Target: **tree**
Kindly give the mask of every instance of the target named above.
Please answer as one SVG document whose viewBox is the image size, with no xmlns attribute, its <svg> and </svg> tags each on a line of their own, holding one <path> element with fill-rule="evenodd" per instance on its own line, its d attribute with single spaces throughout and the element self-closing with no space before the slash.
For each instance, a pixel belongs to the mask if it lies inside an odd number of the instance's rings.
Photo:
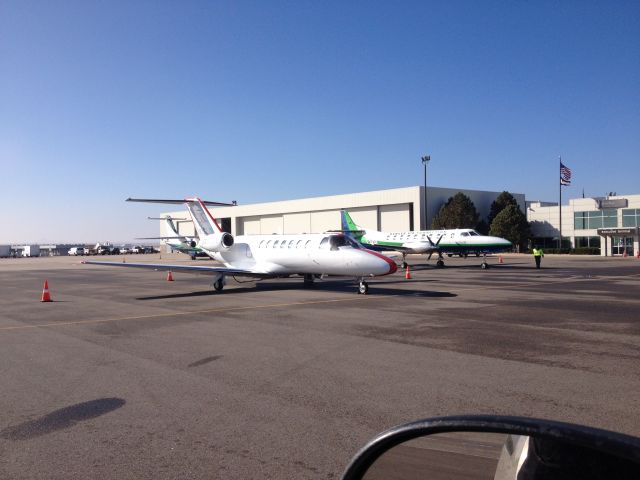
<svg viewBox="0 0 640 480">
<path fill-rule="evenodd" d="M 469 228 L 475 228 L 479 220 L 479 215 L 473 203 L 469 197 L 460 192 L 454 196 L 449 198 L 447 202 L 441 207 L 438 213 L 432 222 L 432 228 L 436 229 Z"/>
<path fill-rule="evenodd" d="M 488 223 L 484 220 L 480 220 L 478 224 L 476 225 L 475 230 L 482 235 L 488 235 L 489 229 L 490 227 Z"/>
<path fill-rule="evenodd" d="M 515 246 L 524 246 L 530 235 L 530 230 L 529 225 L 524 214 L 517 205 L 510 204 L 506 207 L 494 218 L 489 231 L 490 235 L 505 238 L 510 241 Z"/>
<path fill-rule="evenodd" d="M 513 195 L 506 191 L 504 191 L 491 203 L 490 211 L 487 220 L 488 225 L 491 225 L 496 216 L 505 208 L 509 205 L 514 205 L 519 208 L 519 206 L 516 200 Z"/>
</svg>

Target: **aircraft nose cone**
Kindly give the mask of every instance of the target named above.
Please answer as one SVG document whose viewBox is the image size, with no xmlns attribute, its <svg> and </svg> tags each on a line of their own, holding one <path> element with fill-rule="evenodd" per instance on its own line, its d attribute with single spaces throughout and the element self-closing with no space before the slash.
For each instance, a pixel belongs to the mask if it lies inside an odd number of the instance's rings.
<svg viewBox="0 0 640 480">
<path fill-rule="evenodd" d="M 373 251 L 369 250 L 364 250 L 369 256 L 369 260 L 375 262 L 375 270 L 374 275 L 385 275 L 394 273 L 397 271 L 397 267 L 396 263 L 389 258 L 383 255 Z M 375 259 L 371 257 L 376 257 Z"/>
</svg>

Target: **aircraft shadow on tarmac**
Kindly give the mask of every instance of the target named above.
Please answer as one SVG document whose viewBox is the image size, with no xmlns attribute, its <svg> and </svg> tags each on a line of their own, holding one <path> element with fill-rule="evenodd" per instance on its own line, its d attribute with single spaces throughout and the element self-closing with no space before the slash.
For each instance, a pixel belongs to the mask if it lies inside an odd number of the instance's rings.
<svg viewBox="0 0 640 480">
<path fill-rule="evenodd" d="M 254 292 L 260 292 L 290 290 L 307 290 L 333 292 L 347 293 L 356 295 L 357 285 L 353 282 L 335 282 L 327 281 L 317 282 L 311 287 L 305 287 L 301 281 L 292 282 L 273 281 L 264 283 L 260 282 L 253 284 L 249 281 L 247 286 L 226 289 L 222 292 L 217 292 L 212 289 L 199 291 L 141 297 L 137 297 L 136 300 L 155 300 L 210 296 L 227 295 Z M 449 292 L 429 291 L 407 288 L 390 288 L 382 285 L 405 282 L 399 280 L 397 281 L 379 281 L 370 283 L 369 295 L 409 296 L 431 298 L 447 298 L 456 297 L 457 295 Z"/>
<path fill-rule="evenodd" d="M 71 427 L 81 421 L 89 420 L 100 416 L 122 407 L 126 403 L 124 399 L 112 397 L 114 398 L 102 398 L 81 403 L 62 408 L 36 419 L 14 426 L 6 428 L 0 432 L 0 438 L 11 440 L 26 440 Z"/>
</svg>

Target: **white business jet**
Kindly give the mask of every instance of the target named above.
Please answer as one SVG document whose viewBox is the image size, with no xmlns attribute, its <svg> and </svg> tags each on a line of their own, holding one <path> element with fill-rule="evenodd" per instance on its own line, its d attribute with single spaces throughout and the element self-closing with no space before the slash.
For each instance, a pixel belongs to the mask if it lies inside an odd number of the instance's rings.
<svg viewBox="0 0 640 480">
<path fill-rule="evenodd" d="M 91 264 L 211 275 L 213 279 L 213 288 L 220 292 L 224 287 L 227 276 L 251 277 L 261 279 L 287 277 L 294 275 L 303 276 L 305 285 L 310 286 L 316 277 L 333 276 L 346 276 L 353 277 L 359 282 L 358 293 L 363 294 L 369 293 L 366 278 L 391 274 L 398 270 L 395 262 L 383 255 L 364 248 L 348 236 L 340 233 L 287 235 L 283 234 L 259 235 L 241 235 L 234 238 L 231 234 L 223 231 L 206 207 L 204 202 L 198 198 L 190 198 L 183 200 L 166 200 L 128 199 L 128 201 L 139 201 L 156 203 L 185 204 L 193 220 L 199 239 L 198 246 L 213 259 L 223 263 L 224 267 L 134 263 L 122 263 L 87 261 L 83 263 Z"/>
</svg>

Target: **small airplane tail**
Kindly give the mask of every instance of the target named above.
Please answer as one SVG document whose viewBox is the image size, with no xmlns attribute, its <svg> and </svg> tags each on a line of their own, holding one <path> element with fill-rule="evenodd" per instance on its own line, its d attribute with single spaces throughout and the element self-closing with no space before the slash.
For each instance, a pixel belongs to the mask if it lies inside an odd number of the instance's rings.
<svg viewBox="0 0 640 480">
<path fill-rule="evenodd" d="M 206 205 L 236 206 L 236 201 L 230 204 L 226 203 L 204 201 L 197 197 L 182 200 L 156 199 L 140 199 L 128 198 L 127 201 L 136 202 L 170 204 L 185 204 L 190 214 L 200 241 L 201 246 L 210 250 L 227 249 L 233 245 L 234 240 L 232 235 L 223 231 L 206 207 Z"/>
<path fill-rule="evenodd" d="M 179 235 L 178 229 L 176 224 L 171 216 L 168 215 L 160 219 L 165 220 L 165 222 L 170 231 L 176 236 L 180 236 Z"/>
<path fill-rule="evenodd" d="M 359 240 L 364 234 L 363 230 L 358 227 L 352 219 L 349 213 L 345 210 L 341 208 L 341 227 L 343 232 L 351 234 L 355 239 L 359 241 Z"/>
<path fill-rule="evenodd" d="M 219 233 L 223 233 L 222 229 L 201 200 L 196 197 L 194 198 L 188 198 L 184 201 L 189 212 L 193 220 L 195 228 L 200 238 L 204 238 L 205 236 Z"/>
<path fill-rule="evenodd" d="M 359 228 L 353 221 L 351 217 L 347 211 L 343 209 L 341 211 L 341 227 L 343 231 L 351 231 L 353 232 L 359 230 Z"/>
</svg>

